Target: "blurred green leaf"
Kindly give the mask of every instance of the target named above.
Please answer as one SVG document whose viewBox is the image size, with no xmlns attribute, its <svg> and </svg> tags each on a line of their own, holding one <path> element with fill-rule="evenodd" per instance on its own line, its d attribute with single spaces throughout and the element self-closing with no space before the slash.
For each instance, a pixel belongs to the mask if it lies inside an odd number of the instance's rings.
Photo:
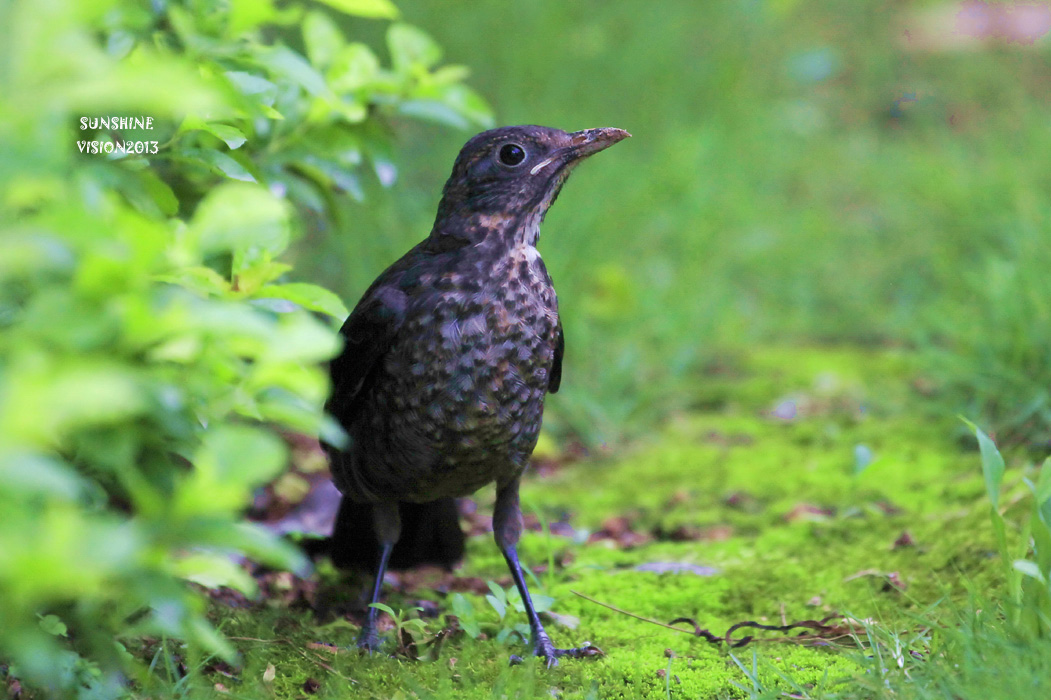
<svg viewBox="0 0 1051 700">
<path fill-rule="evenodd" d="M 1042 505 L 1051 499 L 1051 457 L 1043 461 L 1039 470 L 1039 474 L 1034 489 L 1034 494 L 1038 505 Z"/>
<path fill-rule="evenodd" d="M 182 131 L 194 129 L 204 131 L 213 135 L 225 142 L 230 149 L 234 150 L 242 146 L 247 140 L 246 136 L 236 127 L 220 123 L 206 121 L 192 115 L 186 118 L 180 127 Z"/>
<path fill-rule="evenodd" d="M 454 108 L 442 102 L 434 100 L 408 100 L 398 104 L 398 112 L 403 115 L 426 120 L 464 130 L 470 128 L 470 121 Z"/>
<path fill-rule="evenodd" d="M 40 617 L 40 627 L 48 634 L 55 636 L 59 636 L 63 637 L 68 636 L 68 630 L 66 625 L 56 616 L 52 614 L 48 614 Z"/>
<path fill-rule="evenodd" d="M 11 367 L 12 375 L 7 387 L 7 399 L 0 406 L 0 436 L 11 445 L 44 447 L 63 441 L 70 432 L 92 426 L 112 424 L 141 413 L 146 407 L 146 401 L 135 372 L 112 361 L 96 360 L 70 360 L 58 368 L 36 358 L 24 357 Z"/>
<path fill-rule="evenodd" d="M 975 434 L 979 443 L 982 465 L 982 469 L 988 496 L 994 508 L 998 508 L 1000 490 L 1005 468 L 1004 460 L 991 439 L 979 428 L 973 423 L 961 416 L 961 420 L 968 425 Z"/>
<path fill-rule="evenodd" d="M 161 213 L 168 216 L 174 216 L 178 210 L 178 201 L 170 186 L 154 173 L 148 170 L 144 170 L 139 173 L 140 180 Z"/>
<path fill-rule="evenodd" d="M 227 154 L 220 151 L 206 150 L 188 150 L 183 153 L 193 155 L 212 168 L 214 172 L 221 174 L 231 179 L 240 181 L 253 183 L 257 182 L 256 177 L 252 174 L 239 162 Z"/>
<path fill-rule="evenodd" d="M 226 555 L 219 553 L 205 553 L 201 552 L 187 555 L 174 560 L 172 564 L 172 571 L 174 575 L 209 588 L 229 587 L 239 591 L 250 597 L 254 597 L 258 591 L 258 587 L 254 579 L 244 568 L 233 561 Z"/>
<path fill-rule="evenodd" d="M 331 329 L 309 315 L 301 314 L 289 314 L 280 316 L 280 340 L 270 345 L 265 355 L 268 360 L 286 361 L 318 362 L 327 360 L 334 356 L 339 347 L 337 335 Z"/>
<path fill-rule="evenodd" d="M 230 0 L 230 11 L 227 26 L 227 37 L 237 37 L 248 31 L 252 30 L 274 19 L 276 14 L 272 0 Z"/>
<path fill-rule="evenodd" d="M 237 254 L 241 259 L 238 268 L 248 265 L 259 260 L 262 253 L 276 255 L 284 251 L 288 244 L 290 235 L 290 213 L 286 203 L 274 197 L 262 187 L 231 183 L 212 190 L 199 206 L 187 232 L 203 253 L 227 251 Z"/>
<path fill-rule="evenodd" d="M 86 489 L 86 481 L 69 466 L 56 459 L 30 452 L 9 454 L 0 454 L 0 481 L 11 494 L 20 494 L 20 499 L 31 494 L 46 494 L 65 500 L 71 500 L 81 497 Z"/>
<path fill-rule="evenodd" d="M 329 6 L 347 14 L 370 18 L 383 19 L 395 19 L 399 14 L 397 7 L 389 0 L 318 0 Z"/>
<path fill-rule="evenodd" d="M 415 69 L 427 69 L 432 67 L 441 59 L 442 53 L 441 49 L 431 37 L 421 30 L 411 25 L 400 23 L 395 23 L 390 26 L 387 32 L 387 42 L 394 68 L 398 73 L 409 73 Z"/>
<path fill-rule="evenodd" d="M 1017 560 L 1012 563 L 1014 568 L 1025 575 L 1042 583 L 1046 582 L 1046 577 L 1040 570 L 1036 563 L 1028 560 Z"/>
<path fill-rule="evenodd" d="M 258 97 L 265 105 L 273 105 L 278 89 L 276 83 L 254 74 L 242 71 L 226 71 L 225 76 L 236 89 L 244 95 Z"/>
<path fill-rule="evenodd" d="M 278 285 L 273 284 L 267 285 L 260 289 L 256 296 L 260 298 L 272 298 L 285 299 L 313 311 L 324 313 L 342 322 L 349 314 L 348 310 L 338 296 L 327 290 L 316 285 L 297 283 L 287 283 Z"/>
<path fill-rule="evenodd" d="M 309 94 L 316 96 L 325 93 L 327 89 L 326 82 L 320 73 L 308 62 L 303 57 L 286 47 L 278 46 L 259 54 L 256 58 L 274 74 L 299 86 Z"/>
<path fill-rule="evenodd" d="M 379 72 L 380 66 L 379 61 L 369 47 L 363 44 L 355 42 L 342 47 L 336 55 L 328 72 L 328 76 L 332 89 L 340 93 L 359 89 L 369 84 Z"/>
<path fill-rule="evenodd" d="M 316 66 L 323 69 L 329 67 L 346 42 L 339 29 L 326 13 L 316 10 L 310 10 L 303 21 L 302 31 L 304 41 L 311 63 Z"/>
</svg>

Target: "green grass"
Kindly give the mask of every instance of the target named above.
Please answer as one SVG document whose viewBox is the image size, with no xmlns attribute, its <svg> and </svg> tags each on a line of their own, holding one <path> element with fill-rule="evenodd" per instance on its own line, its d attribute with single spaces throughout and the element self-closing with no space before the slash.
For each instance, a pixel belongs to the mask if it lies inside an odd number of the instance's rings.
<svg viewBox="0 0 1051 700">
<path fill-rule="evenodd" d="M 556 690 L 563 698 L 688 698 L 785 697 L 785 692 L 813 698 L 941 697 L 946 688 L 963 698 L 1038 697 L 1007 692 L 1047 684 L 1046 640 L 1024 639 L 1003 620 L 996 601 L 1008 596 L 977 452 L 956 440 L 955 422 L 925 419 L 912 359 L 899 352 L 804 347 L 766 350 L 732 358 L 691 381 L 689 395 L 696 406 L 626 452 L 595 456 L 526 481 L 522 500 L 547 522 L 566 521 L 582 534 L 577 539 L 527 531 L 521 544 L 522 559 L 535 567 L 556 563 L 538 575 L 535 591 L 554 597 L 553 612 L 580 620 L 575 629 L 549 622 L 555 644 L 568 646 L 590 641 L 607 652 L 601 660 L 564 660 L 557 670 L 506 666 L 509 654 L 527 652 L 516 636 L 497 642 L 495 633 L 522 620 L 513 611 L 503 620 L 481 596 L 464 594 L 488 639 L 456 635 L 445 641 L 436 661 L 416 661 L 310 647 L 316 641 L 352 646 L 357 628 L 344 621 L 329 622 L 273 602 L 247 611 L 215 607 L 212 614 L 244 655 L 245 667 L 226 677 L 203 666 L 182 684 L 204 693 L 218 681 L 237 697 L 299 697 L 308 678 L 318 681 L 318 697 L 399 698 L 543 698 Z M 735 622 L 819 619 L 834 611 L 864 622 L 855 641 L 820 647 L 772 642 L 731 650 L 614 612 L 574 595 L 574 591 L 659 622 L 686 616 L 719 635 Z M 1018 526 L 1028 511 L 1022 475 L 1034 478 L 1028 465 L 1010 463 L 1000 497 L 1012 551 L 1023 551 Z M 488 535 L 469 539 L 467 564 L 457 573 L 510 586 L 506 567 Z M 441 616 L 425 621 L 431 636 L 453 610 L 452 597 L 425 586 L 407 594 L 390 594 L 385 602 L 396 610 L 410 610 L 421 598 L 437 602 Z M 628 549 L 604 540 L 582 545 L 585 533 L 598 531 L 607 519 L 622 516 L 650 541 Z M 650 572 L 641 564 L 673 564 L 713 568 L 711 574 Z M 326 598 L 350 597 L 350 589 L 327 574 L 321 586 Z M 697 534 L 684 542 L 658 535 L 679 529 Z M 998 674 L 1025 674 L 1003 681 L 1004 694 L 995 692 Z M 794 418 L 785 417 L 787 400 L 797 406 Z M 268 664 L 274 664 L 274 679 L 263 680 Z M 912 544 L 894 544 L 907 531 Z M 859 460 L 859 444 L 873 457 Z"/>
</svg>

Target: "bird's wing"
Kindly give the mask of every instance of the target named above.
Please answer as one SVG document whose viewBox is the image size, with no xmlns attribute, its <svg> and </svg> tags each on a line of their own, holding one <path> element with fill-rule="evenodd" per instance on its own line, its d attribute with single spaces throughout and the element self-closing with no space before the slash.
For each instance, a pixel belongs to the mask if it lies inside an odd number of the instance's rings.
<svg viewBox="0 0 1051 700">
<path fill-rule="evenodd" d="M 551 393 L 555 393 L 559 390 L 562 376 L 562 368 L 565 342 L 563 329 L 560 319 L 556 328 L 557 335 L 554 358 L 550 373 L 548 391 Z"/>
<path fill-rule="evenodd" d="M 358 409 L 360 397 L 367 393 L 368 385 L 381 361 L 390 348 L 403 322 L 408 301 L 407 295 L 394 285 L 378 285 L 369 290 L 342 326 L 340 332 L 345 344 L 341 354 L 332 361 L 329 369 L 332 385 L 331 395 L 325 406 L 326 411 L 335 417 L 345 426 L 349 425 Z"/>
</svg>

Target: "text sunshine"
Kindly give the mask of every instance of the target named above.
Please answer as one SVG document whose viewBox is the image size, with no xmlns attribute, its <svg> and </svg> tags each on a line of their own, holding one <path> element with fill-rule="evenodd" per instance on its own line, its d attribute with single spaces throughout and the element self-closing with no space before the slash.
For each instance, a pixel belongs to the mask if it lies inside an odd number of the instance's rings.
<svg viewBox="0 0 1051 700">
<path fill-rule="evenodd" d="M 99 116 L 95 117 L 80 117 L 80 130 L 115 129 L 153 130 L 154 117 L 129 117 L 107 116 Z"/>
</svg>

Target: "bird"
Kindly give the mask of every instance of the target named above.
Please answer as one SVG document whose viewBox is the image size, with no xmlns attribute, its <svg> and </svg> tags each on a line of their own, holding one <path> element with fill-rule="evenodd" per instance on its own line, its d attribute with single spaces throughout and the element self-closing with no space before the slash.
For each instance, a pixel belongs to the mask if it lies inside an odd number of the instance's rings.
<svg viewBox="0 0 1051 700">
<path fill-rule="evenodd" d="M 324 407 L 343 429 L 346 439 L 341 445 L 324 442 L 334 482 L 343 497 L 332 538 L 334 557 L 351 564 L 369 559 L 375 574 L 370 603 L 378 603 L 385 572 L 390 564 L 409 566 L 423 560 L 449 565 L 463 555 L 463 535 L 457 523 L 455 500 L 495 482 L 494 536 L 523 602 L 530 629 L 533 654 L 554 667 L 560 657 L 589 656 L 587 648 L 555 648 L 532 603 L 516 548 L 523 528 L 518 485 L 540 434 L 545 395 L 560 390 L 565 342 L 554 285 L 537 248 L 541 223 L 576 164 L 631 135 L 620 128 L 595 128 L 572 132 L 534 125 L 493 128 L 469 139 L 456 157 L 428 236 L 380 274 L 361 298 L 340 329 L 344 349 L 330 364 L 331 393 Z M 379 648 L 376 606 L 370 605 L 356 645 L 371 653 Z"/>
</svg>

